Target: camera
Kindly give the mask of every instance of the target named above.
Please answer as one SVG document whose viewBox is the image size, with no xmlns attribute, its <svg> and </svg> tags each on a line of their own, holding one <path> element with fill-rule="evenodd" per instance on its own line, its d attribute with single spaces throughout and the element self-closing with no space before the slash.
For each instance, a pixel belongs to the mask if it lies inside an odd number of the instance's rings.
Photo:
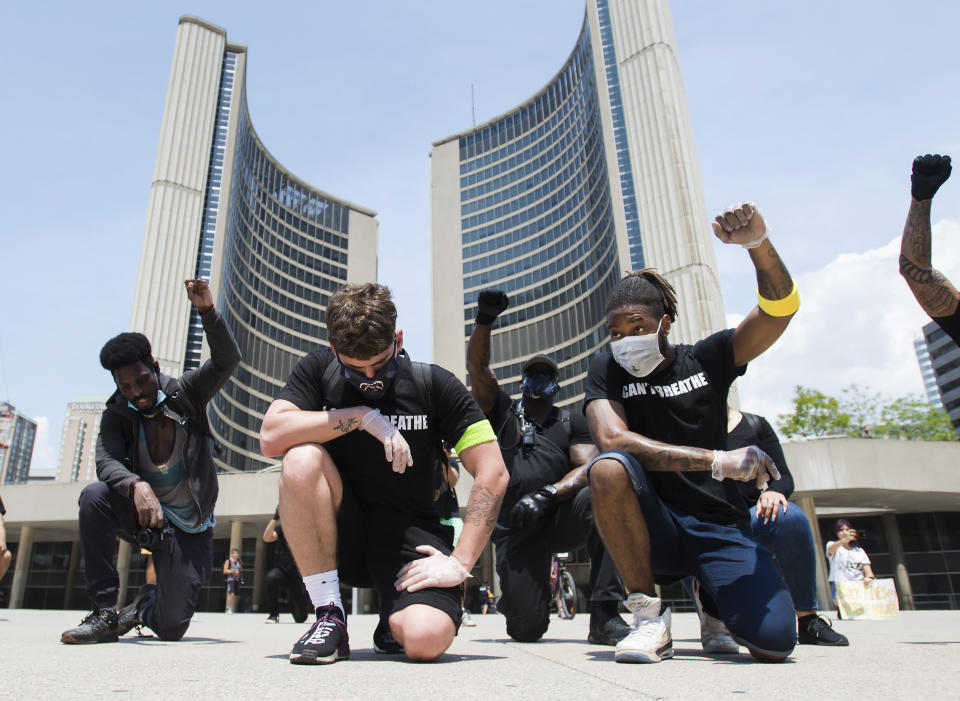
<svg viewBox="0 0 960 701">
<path fill-rule="evenodd" d="M 522 426 L 522 444 L 524 449 L 527 450 L 531 449 L 535 443 L 535 426 L 530 423 L 524 422 Z"/>
<path fill-rule="evenodd" d="M 173 538 L 174 532 L 174 528 L 165 521 L 161 528 L 148 527 L 144 527 L 137 531 L 135 538 L 137 545 L 142 548 L 151 551 L 158 550 L 162 544 Z"/>
</svg>

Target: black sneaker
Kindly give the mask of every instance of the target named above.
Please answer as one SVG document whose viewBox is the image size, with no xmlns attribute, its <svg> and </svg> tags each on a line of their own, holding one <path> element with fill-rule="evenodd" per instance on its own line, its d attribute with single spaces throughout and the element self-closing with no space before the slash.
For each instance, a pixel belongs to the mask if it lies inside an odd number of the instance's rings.
<svg viewBox="0 0 960 701">
<path fill-rule="evenodd" d="M 382 654 L 402 654 L 404 650 L 403 646 L 394 638 L 392 631 L 387 620 L 381 617 L 373 636 L 373 643 L 375 652 Z"/>
<path fill-rule="evenodd" d="M 138 635 L 142 637 L 146 637 L 142 631 L 143 623 L 139 617 L 138 607 L 142 597 L 143 591 L 142 589 L 130 604 L 129 604 L 118 612 L 118 635 L 123 636 L 131 630 L 136 627 Z"/>
<path fill-rule="evenodd" d="M 82 620 L 80 625 L 64 632 L 61 637 L 61 642 L 65 644 L 87 644 L 109 642 L 118 642 L 118 615 L 116 609 L 95 607 L 92 612 Z"/>
<path fill-rule="evenodd" d="M 604 617 L 591 614 L 588 640 L 591 644 L 614 646 L 632 632 L 632 628 L 617 613 L 611 617 Z"/>
<path fill-rule="evenodd" d="M 848 646 L 849 642 L 847 638 L 833 630 L 830 621 L 822 616 L 811 615 L 804 617 L 798 621 L 798 643 L 803 644 L 833 646 Z"/>
<path fill-rule="evenodd" d="M 344 613 L 333 603 L 316 609 L 316 620 L 304 635 L 295 644 L 290 654 L 290 662 L 294 664 L 329 664 L 341 659 L 349 659 L 350 651 Z"/>
<path fill-rule="evenodd" d="M 278 624 L 279 620 L 278 615 L 270 614 L 264 622 L 264 623 L 269 624 Z"/>
</svg>

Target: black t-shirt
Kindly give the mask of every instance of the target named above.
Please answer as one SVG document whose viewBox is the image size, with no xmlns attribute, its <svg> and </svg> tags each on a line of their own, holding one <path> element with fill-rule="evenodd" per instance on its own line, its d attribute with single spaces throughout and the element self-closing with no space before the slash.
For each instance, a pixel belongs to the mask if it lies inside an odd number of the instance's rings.
<svg viewBox="0 0 960 701">
<path fill-rule="evenodd" d="M 510 478 L 500 513 L 502 525 L 508 525 L 510 510 L 521 497 L 546 485 L 557 482 L 572 469 L 569 459 L 570 445 L 593 443 L 585 419 L 580 412 L 565 410 L 553 407 L 542 426 L 534 424 L 536 434 L 533 447 L 525 450 L 522 445 L 522 431 L 516 403 L 504 391 L 500 390 L 493 408 L 488 416 L 499 443 Z"/>
<path fill-rule="evenodd" d="M 592 358 L 585 385 L 584 409 L 592 400 L 604 398 L 620 404 L 625 412 L 629 430 L 654 440 L 673 445 L 722 450 L 726 444 L 727 398 L 729 388 L 734 379 L 745 372 L 746 366 L 735 367 L 733 356 L 733 329 L 728 329 L 711 335 L 692 346 L 683 344 L 674 346 L 675 358 L 668 368 L 642 378 L 636 378 L 620 366 L 609 352 L 598 353 Z M 685 472 L 646 471 L 647 478 L 662 500 L 676 510 L 706 521 L 724 525 L 748 523 L 748 509 L 733 480 L 716 481 L 708 470 Z"/>
<path fill-rule="evenodd" d="M 462 469 L 459 459 L 455 457 L 448 458 L 449 468 L 445 464 L 444 458 L 440 456 L 435 469 L 435 507 L 441 519 L 448 520 L 459 515 L 459 505 L 455 488 L 450 486 L 446 478 L 447 470 L 453 470 L 459 475 Z"/>
<path fill-rule="evenodd" d="M 304 411 L 318 411 L 366 405 L 377 409 L 397 426 L 410 447 L 414 464 L 402 474 L 394 472 L 385 458 L 383 444 L 366 431 L 354 430 L 324 444 L 338 468 L 341 477 L 355 496 L 362 510 L 377 509 L 381 514 L 391 511 L 396 515 L 424 522 L 439 522 L 434 503 L 434 476 L 441 438 L 454 446 L 469 426 L 485 418 L 466 387 L 452 374 L 436 365 L 430 365 L 432 397 L 428 416 L 426 397 L 422 398 L 414 380 L 411 362 L 405 355 L 398 357 L 399 368 L 393 381 L 380 399 L 374 401 L 361 397 L 357 390 L 342 378 L 338 369 L 328 387 L 323 387 L 323 377 L 329 364 L 338 362 L 331 350 L 321 349 L 310 353 L 298 362 L 277 398 L 289 401 Z"/>
<path fill-rule="evenodd" d="M 774 430 L 764 417 L 743 412 L 743 418 L 733 430 L 728 433 L 726 449 L 732 450 L 753 445 L 757 446 L 772 458 L 781 475 L 781 479 L 769 481 L 768 489 L 781 493 L 788 499 L 794 491 L 794 482 L 788 467 L 778 438 Z M 748 507 L 754 505 L 760 496 L 761 490 L 757 488 L 755 480 L 736 483 Z"/>
<path fill-rule="evenodd" d="M 937 323 L 945 333 L 951 337 L 955 343 L 960 344 L 960 307 L 951 315 L 946 317 L 931 317 L 933 321 Z"/>
</svg>

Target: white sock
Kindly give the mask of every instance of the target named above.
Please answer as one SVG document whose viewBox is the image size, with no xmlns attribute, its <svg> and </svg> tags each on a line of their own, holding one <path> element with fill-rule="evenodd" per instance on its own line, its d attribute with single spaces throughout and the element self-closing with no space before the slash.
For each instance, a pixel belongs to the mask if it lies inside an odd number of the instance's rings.
<svg viewBox="0 0 960 701">
<path fill-rule="evenodd" d="M 334 569 L 329 571 L 306 576 L 302 578 L 313 605 L 315 609 L 333 603 L 337 605 L 344 612 L 339 585 L 338 570 Z"/>
</svg>

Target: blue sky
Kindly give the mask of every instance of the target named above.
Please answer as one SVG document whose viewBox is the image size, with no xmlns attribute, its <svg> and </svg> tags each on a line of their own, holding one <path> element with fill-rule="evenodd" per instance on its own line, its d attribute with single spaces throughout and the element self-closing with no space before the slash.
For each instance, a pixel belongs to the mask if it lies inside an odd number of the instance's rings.
<svg viewBox="0 0 960 701">
<path fill-rule="evenodd" d="M 111 381 L 96 360 L 102 341 L 127 328 L 171 55 L 179 15 L 194 14 L 226 28 L 229 40 L 249 46 L 247 85 L 252 122 L 265 144 L 294 174 L 326 191 L 379 212 L 381 277 L 396 293 L 408 348 L 416 358 L 430 357 L 429 278 L 409 271 L 425 269 L 429 243 L 429 153 L 432 142 L 471 126 L 471 83 L 480 123 L 529 98 L 554 75 L 574 47 L 584 12 L 580 0 L 394 3 L 384 1 L 347 3 L 166 2 L 162 3 L 3 3 L 0 7 L 0 130 L 0 275 L 5 299 L 0 326 L 0 396 L 40 421 L 44 435 L 34 468 L 54 468 L 66 403 L 82 395 L 111 392 Z M 772 3 L 674 1 L 671 10 L 709 213 L 738 200 L 753 199 L 771 223 L 775 245 L 800 283 L 804 306 L 779 346 L 753 365 L 740 387 L 745 408 L 773 415 L 788 408 L 793 384 L 806 384 L 834 394 L 852 381 L 895 396 L 922 389 L 910 341 L 925 320 L 896 274 L 896 246 L 909 199 L 909 163 L 918 152 L 960 153 L 958 61 L 947 32 L 960 25 L 960 6 L 947 2 Z M 960 185 L 951 180 L 935 202 L 935 260 L 955 281 L 960 279 Z M 726 310 L 732 323 L 755 303 L 755 279 L 744 252 L 715 245 Z"/>
</svg>

